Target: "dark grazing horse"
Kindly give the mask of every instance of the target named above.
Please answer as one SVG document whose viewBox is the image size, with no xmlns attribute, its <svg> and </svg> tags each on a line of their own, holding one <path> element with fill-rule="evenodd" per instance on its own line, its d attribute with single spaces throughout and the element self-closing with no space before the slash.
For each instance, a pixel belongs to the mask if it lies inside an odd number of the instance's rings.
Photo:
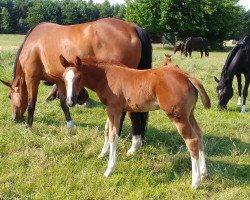
<svg viewBox="0 0 250 200">
<path fill-rule="evenodd" d="M 56 84 L 59 93 L 62 110 L 64 111 L 68 129 L 71 130 L 73 126 L 68 106 L 66 104 L 66 91 L 62 76 L 64 69 L 59 60 L 59 55 L 62 54 L 69 60 L 74 60 L 76 55 L 82 58 L 89 56 L 94 56 L 101 59 L 108 59 L 120 62 L 131 68 L 143 69 L 151 67 L 152 59 L 152 50 L 151 41 L 145 30 L 132 23 L 125 22 L 117 19 L 109 18 L 105 18 L 96 21 L 73 25 L 64 26 L 52 23 L 41 23 L 28 33 L 24 41 L 17 54 L 14 70 L 14 77 L 12 82 L 3 81 L 10 89 L 10 95 L 14 120 L 17 121 L 23 118 L 24 112 L 28 110 L 27 128 L 30 129 L 32 127 L 34 114 L 38 93 L 38 88 L 41 80 Z M 148 112 L 142 113 L 131 113 L 133 135 L 140 136 L 144 134 L 146 130 Z"/>
<path fill-rule="evenodd" d="M 250 79 L 250 35 L 247 35 L 239 41 L 229 54 L 226 61 L 221 73 L 221 77 L 219 81 L 216 77 L 214 77 L 215 79 L 218 83 L 217 90 L 219 103 L 218 101 L 218 107 L 221 108 L 226 108 L 228 101 L 232 98 L 233 94 L 233 89 L 232 85 L 234 76 L 236 75 L 238 84 L 238 96 L 239 94 L 238 103 L 240 106 L 241 102 L 241 92 L 242 88 L 241 79 L 241 74 L 244 74 L 245 78 L 245 83 L 243 91 L 243 99 L 241 111 L 243 114 L 246 110 L 246 99 L 248 94 L 248 90 Z"/>
<path fill-rule="evenodd" d="M 209 57 L 208 46 L 208 40 L 206 38 L 200 37 L 188 37 L 185 42 L 184 45 L 183 52 L 186 57 L 189 55 L 190 58 L 193 50 L 197 50 L 200 51 L 201 55 L 201 59 L 203 56 L 203 51 L 205 52 L 205 56 Z"/>
</svg>

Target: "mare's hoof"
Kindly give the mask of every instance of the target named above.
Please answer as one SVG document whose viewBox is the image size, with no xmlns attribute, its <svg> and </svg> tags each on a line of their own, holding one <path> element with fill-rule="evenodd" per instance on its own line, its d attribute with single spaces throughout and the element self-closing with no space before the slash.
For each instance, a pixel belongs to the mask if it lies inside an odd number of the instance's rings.
<svg viewBox="0 0 250 200">
<path fill-rule="evenodd" d="M 100 153 L 98 156 L 99 160 L 100 159 L 108 155 L 108 153 Z"/>
<path fill-rule="evenodd" d="M 112 171 L 113 170 L 108 168 L 105 172 L 104 175 L 104 177 L 108 178 L 110 175 Z"/>
<path fill-rule="evenodd" d="M 135 154 L 137 150 L 136 148 L 132 147 L 127 151 L 127 155 L 130 156 Z"/>
</svg>

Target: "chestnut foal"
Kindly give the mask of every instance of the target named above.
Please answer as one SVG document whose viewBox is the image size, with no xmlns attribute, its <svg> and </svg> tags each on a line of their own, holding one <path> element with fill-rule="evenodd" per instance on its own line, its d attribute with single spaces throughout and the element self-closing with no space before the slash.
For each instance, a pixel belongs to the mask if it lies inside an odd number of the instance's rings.
<svg viewBox="0 0 250 200">
<path fill-rule="evenodd" d="M 197 123 L 193 113 L 199 92 L 203 104 L 206 109 L 211 106 L 209 98 L 202 84 L 196 79 L 190 76 L 177 67 L 164 66 L 159 68 L 144 70 L 137 70 L 124 67 L 124 65 L 117 63 L 107 62 L 91 58 L 87 58 L 83 60 L 76 56 L 75 63 L 68 62 L 61 54 L 60 58 L 61 64 L 66 68 L 63 77 L 65 82 L 67 93 L 67 97 L 66 101 L 68 106 L 72 106 L 76 103 L 77 95 L 82 87 L 86 87 L 96 92 L 99 98 L 107 107 L 107 111 L 108 119 L 105 128 L 105 142 L 99 157 L 107 156 L 110 147 L 108 166 L 104 174 L 105 178 L 109 176 L 114 168 L 116 160 L 116 147 L 118 140 L 118 132 L 121 113 L 125 111 L 146 112 L 158 109 L 162 109 L 166 114 L 174 123 L 178 131 L 183 138 L 191 156 L 192 166 L 192 187 L 197 188 L 202 180 L 207 174 L 203 145 L 203 141 L 202 132 Z"/>
</svg>

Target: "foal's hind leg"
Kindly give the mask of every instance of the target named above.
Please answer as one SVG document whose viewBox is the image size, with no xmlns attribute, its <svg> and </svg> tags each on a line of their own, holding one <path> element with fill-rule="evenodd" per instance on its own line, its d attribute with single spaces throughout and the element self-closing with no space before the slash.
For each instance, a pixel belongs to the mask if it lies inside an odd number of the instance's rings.
<svg viewBox="0 0 250 200">
<path fill-rule="evenodd" d="M 69 110 L 69 108 L 66 104 L 66 90 L 64 84 L 65 83 L 56 83 L 57 85 L 57 87 L 59 95 L 60 100 L 60 104 L 65 116 L 67 124 L 68 132 L 70 133 L 73 129 L 74 125 L 72 120 L 71 117 Z"/>
<path fill-rule="evenodd" d="M 194 117 L 193 112 L 190 116 L 190 122 L 197 135 L 199 138 L 199 158 L 200 164 L 201 180 L 203 180 L 207 175 L 207 169 L 205 159 L 203 140 L 203 135 L 201 130 L 195 118 Z"/>
<path fill-rule="evenodd" d="M 176 119 L 174 118 L 173 120 L 178 131 L 183 138 L 187 147 L 189 151 L 191 156 L 192 166 L 192 188 L 196 189 L 200 184 L 201 178 L 200 169 L 199 150 L 200 143 L 200 139 L 193 128 L 188 119 Z"/>
</svg>

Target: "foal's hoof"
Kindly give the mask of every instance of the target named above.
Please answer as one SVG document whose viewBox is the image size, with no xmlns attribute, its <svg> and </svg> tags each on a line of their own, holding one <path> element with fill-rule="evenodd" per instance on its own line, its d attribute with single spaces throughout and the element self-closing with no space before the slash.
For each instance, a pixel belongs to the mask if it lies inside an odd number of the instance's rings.
<svg viewBox="0 0 250 200">
<path fill-rule="evenodd" d="M 72 123 L 74 122 L 70 120 L 70 121 L 67 122 L 68 135 L 69 134 L 71 134 L 73 130 L 74 124 Z"/>
<path fill-rule="evenodd" d="M 112 173 L 112 169 L 109 169 L 109 167 L 106 171 L 105 170 L 104 177 L 108 178 L 111 174 Z"/>
<path fill-rule="evenodd" d="M 99 160 L 100 159 L 108 155 L 108 151 L 107 153 L 100 153 L 98 156 Z"/>
<path fill-rule="evenodd" d="M 132 147 L 127 151 L 127 156 L 130 156 L 135 154 L 137 150 L 136 148 Z"/>
<path fill-rule="evenodd" d="M 200 183 L 200 181 L 197 181 L 197 182 L 193 184 L 192 182 L 192 189 L 197 189 L 199 187 Z"/>
</svg>

